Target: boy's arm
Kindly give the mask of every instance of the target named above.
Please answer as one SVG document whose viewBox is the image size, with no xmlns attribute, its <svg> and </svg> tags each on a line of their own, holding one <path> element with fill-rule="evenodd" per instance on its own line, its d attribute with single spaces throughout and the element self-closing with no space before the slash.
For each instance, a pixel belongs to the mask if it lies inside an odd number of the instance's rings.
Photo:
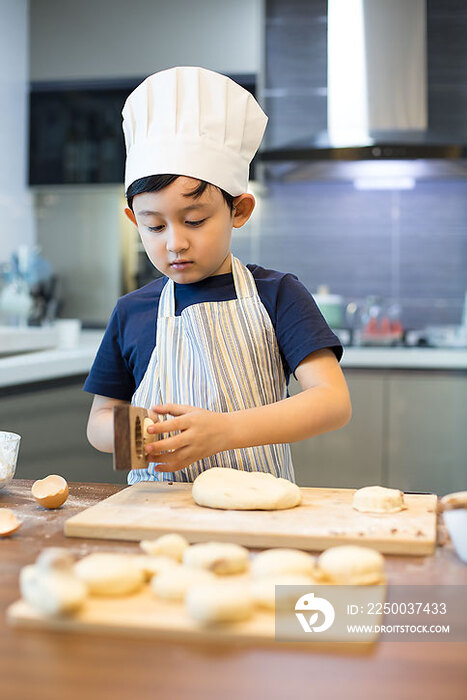
<svg viewBox="0 0 467 700">
<path fill-rule="evenodd" d="M 171 436 L 148 446 L 146 450 L 161 464 L 160 470 L 172 471 L 182 468 L 201 458 L 226 450 L 267 444 L 295 442 L 342 427 L 351 419 L 351 404 L 346 382 L 334 353 L 327 348 L 312 353 L 303 360 L 295 371 L 302 390 L 298 395 L 264 406 L 227 413 L 216 413 L 188 406 L 170 405 L 153 407 L 155 413 L 170 414 L 176 417 L 148 430 L 152 433 L 165 433 L 170 432 Z M 179 435 L 173 435 L 173 431 L 180 431 Z M 165 450 L 174 450 L 170 455 Z"/>
<path fill-rule="evenodd" d="M 97 395 L 95 395 L 91 408 L 87 426 L 87 437 L 92 446 L 103 452 L 113 452 L 113 406 L 123 404 L 129 404 L 130 402 Z"/>
<path fill-rule="evenodd" d="M 269 405 L 228 414 L 231 419 L 230 434 L 233 447 L 244 447 L 264 444 L 297 442 L 342 427 L 351 419 L 351 403 L 346 381 L 334 353 L 328 349 L 322 349 L 309 354 L 296 368 L 295 373 L 302 390 L 299 394 Z"/>
</svg>

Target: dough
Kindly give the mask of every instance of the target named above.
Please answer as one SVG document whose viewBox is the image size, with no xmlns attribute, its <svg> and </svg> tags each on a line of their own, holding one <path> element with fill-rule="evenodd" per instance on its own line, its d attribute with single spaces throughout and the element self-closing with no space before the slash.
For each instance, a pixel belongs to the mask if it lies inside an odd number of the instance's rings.
<svg viewBox="0 0 467 700">
<path fill-rule="evenodd" d="M 404 495 L 400 490 L 387 488 L 379 486 L 367 486 L 356 491 L 353 498 L 353 508 L 361 512 L 378 513 L 394 513 L 406 508 L 404 501 Z"/>
<path fill-rule="evenodd" d="M 192 494 L 197 505 L 214 508 L 240 510 L 271 510 L 291 508 L 297 506 L 301 500 L 301 495 L 299 487 L 286 479 L 276 477 L 270 473 L 260 472 L 248 472 L 235 469 L 214 467 L 203 472 L 193 481 Z"/>
<path fill-rule="evenodd" d="M 205 583 L 209 583 L 216 579 L 214 575 L 205 570 L 188 568 L 181 565 L 177 565 L 165 569 L 152 579 L 151 586 L 154 593 L 159 597 L 167 600 L 178 601 L 183 601 L 189 588 L 196 584 Z"/>
<path fill-rule="evenodd" d="M 189 544 L 186 538 L 176 533 L 170 533 L 153 540 L 144 540 L 140 542 L 140 547 L 148 554 L 154 556 L 161 555 L 166 557 L 170 557 L 179 562 L 181 562 L 183 558 L 183 553 Z"/>
<path fill-rule="evenodd" d="M 55 615 L 71 613 L 82 607 L 88 593 L 87 586 L 73 573 L 73 559 L 66 550 L 59 548 L 48 548 L 43 551 L 36 560 L 36 564 L 24 567 L 20 573 L 20 588 L 23 599 L 40 612 L 47 615 Z"/>
<path fill-rule="evenodd" d="M 148 433 L 148 426 L 154 425 L 154 421 L 150 417 L 145 417 L 143 421 L 143 441 L 144 445 L 151 443 L 158 439 L 158 435 L 153 433 Z"/>
<path fill-rule="evenodd" d="M 235 582 L 217 579 L 214 583 L 193 586 L 187 593 L 185 602 L 187 610 L 191 617 L 198 622 L 207 624 L 212 623 L 223 623 L 241 621 L 249 619 L 254 611 L 254 601 L 248 586 Z"/>
<path fill-rule="evenodd" d="M 276 548 L 266 550 L 256 555 L 252 561 L 251 570 L 253 578 L 259 578 L 284 574 L 299 574 L 312 577 L 315 570 L 315 559 L 309 554 L 301 550 L 284 548 Z"/>
<path fill-rule="evenodd" d="M 132 554 L 127 555 L 143 573 L 145 581 L 149 581 L 154 576 L 158 575 L 167 568 L 175 567 L 179 564 L 173 559 L 166 556 L 153 556 L 142 554 Z"/>
<path fill-rule="evenodd" d="M 224 575 L 235 574 L 243 572 L 249 568 L 249 554 L 247 549 L 238 544 L 221 542 L 206 542 L 192 545 L 185 550 L 183 557 L 183 562 L 186 566 L 195 568 L 204 569 L 220 575 Z"/>
<path fill-rule="evenodd" d="M 128 555 L 113 553 L 93 553 L 83 558 L 75 564 L 74 569 L 77 576 L 87 584 L 91 595 L 114 596 L 130 594 L 140 589 L 145 577 L 142 568 L 132 561 L 132 555 Z"/>
<path fill-rule="evenodd" d="M 251 583 L 251 592 L 255 603 L 259 606 L 270 610 L 274 610 L 276 606 L 276 585 L 286 586 L 307 585 L 315 585 L 316 583 L 312 577 L 301 574 L 290 573 L 254 579 Z M 278 594 L 277 609 L 284 610 L 294 609 L 296 603 L 299 595 L 293 591 L 280 591 Z"/>
<path fill-rule="evenodd" d="M 444 496 L 440 499 L 440 511 L 446 510 L 459 509 L 467 509 L 467 490 L 462 492 L 456 492 L 448 494 Z"/>
<path fill-rule="evenodd" d="M 70 552 L 65 548 L 59 547 L 50 547 L 44 549 L 37 557 L 35 566 L 44 571 L 51 571 L 51 570 L 72 572 L 74 561 L 74 559 Z"/>
<path fill-rule="evenodd" d="M 351 545 L 343 545 L 329 548 L 318 557 L 318 566 L 321 573 L 323 583 L 355 585 L 366 585 L 382 583 L 385 579 L 384 572 L 384 558 L 380 553 L 370 548 Z"/>
</svg>

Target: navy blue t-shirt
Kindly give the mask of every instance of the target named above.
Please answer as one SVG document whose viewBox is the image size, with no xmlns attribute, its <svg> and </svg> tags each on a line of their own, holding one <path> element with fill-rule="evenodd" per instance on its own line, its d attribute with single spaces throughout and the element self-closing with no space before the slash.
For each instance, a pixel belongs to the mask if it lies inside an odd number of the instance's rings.
<svg viewBox="0 0 467 700">
<path fill-rule="evenodd" d="M 161 277 L 119 299 L 112 314 L 92 367 L 84 385 L 84 390 L 97 395 L 129 401 L 143 378 L 156 342 L 157 316 L 160 294 L 168 278 Z M 325 348 L 331 348 L 340 361 L 343 351 L 340 341 L 328 326 L 311 295 L 295 275 L 276 271 L 249 264 L 248 268 L 253 275 L 259 295 L 270 317 L 274 327 L 287 380 L 304 358 L 314 351 Z M 177 316 L 187 307 L 193 304 L 211 301 L 227 301 L 236 298 L 233 276 L 231 272 L 188 284 L 175 284 L 175 312 Z"/>
</svg>

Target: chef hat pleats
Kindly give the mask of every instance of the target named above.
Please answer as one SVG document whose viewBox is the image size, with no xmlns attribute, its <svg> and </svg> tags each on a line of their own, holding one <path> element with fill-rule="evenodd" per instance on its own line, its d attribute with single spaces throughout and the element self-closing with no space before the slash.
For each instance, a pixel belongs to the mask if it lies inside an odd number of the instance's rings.
<svg viewBox="0 0 467 700">
<path fill-rule="evenodd" d="M 260 144 L 267 122 L 267 117 L 251 94 L 232 80 L 218 73 L 198 67 L 176 67 L 151 75 L 137 87 L 126 100 L 122 113 L 126 152 L 125 190 L 137 179 L 158 174 L 178 174 L 205 180 L 220 187 L 235 196 L 247 191 L 249 165 Z"/>
</svg>

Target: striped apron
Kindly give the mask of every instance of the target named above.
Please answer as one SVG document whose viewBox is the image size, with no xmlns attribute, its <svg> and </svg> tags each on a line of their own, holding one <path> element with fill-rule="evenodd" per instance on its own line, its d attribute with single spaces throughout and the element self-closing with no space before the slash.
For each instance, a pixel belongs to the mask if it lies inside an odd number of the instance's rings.
<svg viewBox="0 0 467 700">
<path fill-rule="evenodd" d="M 273 324 L 259 296 L 253 276 L 239 260 L 232 256 L 232 275 L 237 298 L 232 300 L 198 303 L 185 308 L 179 316 L 175 316 L 174 282 L 170 278 L 162 290 L 158 310 L 156 344 L 143 379 L 132 397 L 131 404 L 148 408 L 155 404 L 178 403 L 206 409 L 217 412 L 229 412 L 261 406 L 279 401 L 287 397 L 286 380 Z M 249 471 L 264 471 L 294 481 L 294 474 L 289 444 L 271 444 L 224 451 L 198 461 L 176 472 L 159 472 L 154 469 L 157 463 L 150 463 L 147 470 L 132 469 L 127 476 L 129 485 L 141 481 L 173 481 L 192 482 L 201 472 L 212 467 L 226 467 Z"/>
</svg>

